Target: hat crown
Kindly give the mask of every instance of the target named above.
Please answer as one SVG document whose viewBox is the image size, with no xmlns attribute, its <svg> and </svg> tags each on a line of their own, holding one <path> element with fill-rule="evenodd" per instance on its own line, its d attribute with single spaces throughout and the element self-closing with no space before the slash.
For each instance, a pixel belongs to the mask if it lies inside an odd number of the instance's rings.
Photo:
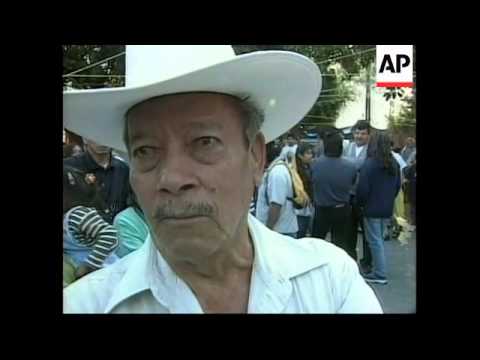
<svg viewBox="0 0 480 360">
<path fill-rule="evenodd" d="M 230 45 L 126 45 L 126 87 L 141 86 L 147 85 L 166 80 L 223 62 L 231 59 L 235 57 L 235 53 Z"/>
</svg>

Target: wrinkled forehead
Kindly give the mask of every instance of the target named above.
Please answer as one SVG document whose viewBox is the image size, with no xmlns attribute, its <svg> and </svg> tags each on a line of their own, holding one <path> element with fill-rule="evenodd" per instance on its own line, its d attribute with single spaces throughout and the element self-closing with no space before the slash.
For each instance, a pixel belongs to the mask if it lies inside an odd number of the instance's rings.
<svg viewBox="0 0 480 360">
<path fill-rule="evenodd" d="M 186 113 L 194 109 L 201 113 L 203 109 L 206 112 L 212 112 L 212 110 L 239 110 L 240 99 L 230 95 L 217 93 L 203 92 L 195 92 L 191 93 L 172 94 L 151 98 L 133 106 L 127 111 L 126 116 L 127 120 L 132 118 L 150 116 L 172 112 Z"/>
<path fill-rule="evenodd" d="M 243 138 L 242 132 L 244 117 L 240 99 L 229 95 L 213 93 L 185 93 L 181 94 L 175 94 L 152 98 L 136 105 L 128 111 L 124 136 L 125 141 L 129 143 L 147 136 L 155 136 L 153 132 L 166 134 L 167 129 L 170 134 L 186 135 L 196 131 L 211 130 L 235 136 L 238 132 L 238 136 Z"/>
</svg>

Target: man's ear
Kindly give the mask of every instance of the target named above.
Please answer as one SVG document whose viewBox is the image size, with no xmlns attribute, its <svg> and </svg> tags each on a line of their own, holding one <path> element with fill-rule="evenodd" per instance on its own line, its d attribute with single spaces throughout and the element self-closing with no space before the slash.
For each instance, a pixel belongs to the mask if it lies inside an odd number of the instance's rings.
<svg viewBox="0 0 480 360">
<path fill-rule="evenodd" d="M 263 176 L 266 159 L 266 149 L 265 138 L 262 132 L 258 132 L 250 146 L 250 151 L 251 159 L 254 170 L 254 181 L 256 186 L 260 185 Z"/>
</svg>

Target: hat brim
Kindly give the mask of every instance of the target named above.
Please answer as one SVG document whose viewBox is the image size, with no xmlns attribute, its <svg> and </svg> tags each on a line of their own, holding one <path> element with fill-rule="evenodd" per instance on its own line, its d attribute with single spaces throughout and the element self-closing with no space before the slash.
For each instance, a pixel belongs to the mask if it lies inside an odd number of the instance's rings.
<svg viewBox="0 0 480 360">
<path fill-rule="evenodd" d="M 123 141 L 123 132 L 126 112 L 134 105 L 151 98 L 169 94 L 191 92 L 213 92 L 227 94 L 243 98 L 248 96 L 265 113 L 265 120 L 261 130 L 268 142 L 287 132 L 305 116 L 315 103 L 321 91 L 322 79 L 318 67 L 309 59 L 296 53 L 277 51 L 264 51 L 237 56 L 231 60 L 160 82 L 140 87 L 126 87 L 88 90 L 78 90 L 63 92 L 63 119 L 65 128 L 77 134 L 120 151 L 127 152 L 126 147 Z"/>
</svg>

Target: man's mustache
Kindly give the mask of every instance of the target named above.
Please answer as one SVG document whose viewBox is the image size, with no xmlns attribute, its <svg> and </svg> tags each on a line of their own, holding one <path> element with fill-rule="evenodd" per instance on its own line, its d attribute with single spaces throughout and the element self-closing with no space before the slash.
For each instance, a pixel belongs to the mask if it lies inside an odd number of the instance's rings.
<svg viewBox="0 0 480 360">
<path fill-rule="evenodd" d="M 211 217 L 215 212 L 215 207 L 210 204 L 204 202 L 198 203 L 187 202 L 179 203 L 173 203 L 173 200 L 159 206 L 155 211 L 152 217 L 157 221 L 161 221 L 165 219 L 174 218 L 187 218 L 191 217 L 204 216 Z"/>
</svg>

